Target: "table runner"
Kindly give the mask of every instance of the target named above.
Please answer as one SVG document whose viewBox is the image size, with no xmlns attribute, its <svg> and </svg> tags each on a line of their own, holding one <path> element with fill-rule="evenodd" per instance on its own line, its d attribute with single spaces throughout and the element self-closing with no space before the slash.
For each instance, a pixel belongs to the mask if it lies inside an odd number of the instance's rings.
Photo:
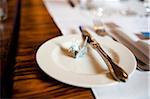
<svg viewBox="0 0 150 99">
<path fill-rule="evenodd" d="M 66 35 L 79 34 L 80 36 L 80 32 L 78 28 L 80 26 L 78 25 L 83 25 L 92 26 L 93 24 L 92 16 L 86 11 L 84 10 L 80 10 L 80 8 L 72 8 L 66 1 L 60 0 L 43 0 L 46 7 L 49 13 L 53 18 L 56 24 L 57 25 L 64 36 Z M 112 86 L 96 88 L 92 88 L 93 91 L 96 98 L 99 99 L 121 99 L 125 98 L 128 99 L 148 99 L 149 95 L 148 96 L 149 82 L 148 84 L 150 77 L 149 78 L 150 73 L 148 72 L 143 72 L 135 71 L 135 72 L 131 78 L 124 84 L 125 83 L 120 83 L 116 85 Z M 97 39 L 100 37 L 95 34 L 96 33 L 91 32 L 93 36 Z M 113 18 L 105 19 L 105 22 L 108 22 L 112 20 Z"/>
</svg>

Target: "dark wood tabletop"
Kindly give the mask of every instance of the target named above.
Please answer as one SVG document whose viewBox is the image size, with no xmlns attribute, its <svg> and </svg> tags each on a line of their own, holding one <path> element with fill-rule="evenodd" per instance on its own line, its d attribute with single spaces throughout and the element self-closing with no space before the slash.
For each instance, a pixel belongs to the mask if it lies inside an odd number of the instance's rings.
<svg viewBox="0 0 150 99">
<path fill-rule="evenodd" d="M 12 84 L 13 71 L 13 67 L 15 63 L 16 49 L 17 49 L 18 35 L 19 29 L 18 31 L 19 25 L 19 0 L 7 0 L 8 2 L 9 3 L 5 6 L 8 6 L 8 16 L 6 20 L 0 21 L 0 90 L 0 96 L 3 97 L 10 97 L 12 90 L 11 91 L 12 87 L 13 83 Z"/>
<path fill-rule="evenodd" d="M 62 83 L 50 77 L 43 72 L 39 67 L 36 62 L 35 55 L 37 50 L 41 44 L 48 40 L 58 36 L 62 35 L 60 31 L 54 22 L 52 18 L 48 13 L 42 1 L 43 0 L 20 0 L 21 2 L 21 7 L 20 26 L 18 43 L 17 52 L 15 59 L 15 64 L 13 68 L 13 80 L 12 97 L 15 98 L 48 98 L 52 99 L 55 98 L 66 99 L 70 98 L 77 99 L 84 99 L 82 98 L 89 99 L 93 99 L 94 97 L 92 93 L 91 89 L 82 88 L 76 87 Z"/>
</svg>

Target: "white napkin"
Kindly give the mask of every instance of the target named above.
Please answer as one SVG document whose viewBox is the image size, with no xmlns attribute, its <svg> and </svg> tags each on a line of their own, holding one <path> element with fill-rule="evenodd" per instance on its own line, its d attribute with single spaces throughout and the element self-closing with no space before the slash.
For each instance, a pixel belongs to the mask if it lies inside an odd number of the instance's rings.
<svg viewBox="0 0 150 99">
<path fill-rule="evenodd" d="M 86 25 L 91 26 L 93 25 L 93 21 L 91 16 L 88 12 L 84 10 L 80 10 L 80 8 L 74 7 L 76 8 L 72 8 L 68 3 L 58 3 L 53 1 L 55 0 L 43 0 L 46 7 L 48 11 L 53 18 L 55 22 L 65 37 L 65 35 L 79 34 L 79 35 L 81 34 L 78 28 L 81 25 Z M 150 73 L 136 71 L 127 82 L 128 83 L 120 83 L 117 85 L 112 86 L 108 87 L 92 88 L 93 92 L 97 99 L 135 99 L 148 99 L 149 97 L 148 93 L 148 89 L 150 89 L 149 81 L 148 81 L 150 74 Z M 112 20 L 117 19 L 113 17 L 108 19 L 107 18 L 103 20 L 110 22 L 108 21 Z M 95 36 L 96 39 L 98 39 L 98 36 L 94 33 L 92 31 L 92 35 Z"/>
</svg>

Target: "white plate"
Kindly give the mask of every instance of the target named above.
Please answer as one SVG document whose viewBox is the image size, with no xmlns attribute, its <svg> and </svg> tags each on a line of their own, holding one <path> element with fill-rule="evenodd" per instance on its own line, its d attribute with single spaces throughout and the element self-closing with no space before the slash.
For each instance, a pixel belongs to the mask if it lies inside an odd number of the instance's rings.
<svg viewBox="0 0 150 99">
<path fill-rule="evenodd" d="M 78 39 L 76 40 L 82 41 L 80 36 L 61 36 L 47 41 L 43 44 L 40 47 L 37 52 L 36 57 L 37 62 L 40 68 L 47 74 L 53 78 L 64 83 L 80 87 L 84 87 L 87 88 L 104 86 L 117 84 L 117 82 L 116 81 L 112 79 L 107 67 L 102 59 L 98 53 L 93 49 L 89 46 L 88 47 L 88 54 L 81 58 L 75 59 L 69 56 L 68 53 L 67 49 L 71 46 L 73 39 Z M 104 49 L 110 56 L 114 61 L 118 62 L 119 66 L 120 66 L 128 73 L 130 78 L 133 73 L 136 67 L 136 61 L 134 56 L 127 48 L 120 44 L 114 41 L 104 38 L 106 39 L 102 38 L 98 40 Z"/>
</svg>

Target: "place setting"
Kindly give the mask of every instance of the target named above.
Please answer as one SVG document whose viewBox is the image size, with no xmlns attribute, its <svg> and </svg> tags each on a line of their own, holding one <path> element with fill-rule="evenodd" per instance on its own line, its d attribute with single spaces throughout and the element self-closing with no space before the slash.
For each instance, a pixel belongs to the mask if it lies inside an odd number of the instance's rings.
<svg viewBox="0 0 150 99">
<path fill-rule="evenodd" d="M 141 46 L 137 45 L 138 42 L 143 42 L 142 45 L 144 48 L 149 46 L 149 33 L 146 26 L 147 22 L 143 20 L 150 18 L 147 13 L 137 13 L 129 8 L 124 12 L 120 12 L 120 10 L 110 9 L 119 16 L 112 15 L 114 13 L 110 13 L 101 8 L 95 9 L 98 5 L 94 8 L 93 5 L 87 5 L 91 7 L 85 10 L 84 6 L 78 5 L 78 2 L 73 3 L 72 0 L 69 0 L 69 2 L 63 3 L 59 8 L 56 2 L 51 2 L 47 0 L 44 0 L 44 3 L 47 9 L 52 16 L 54 21 L 59 28 L 63 35 L 56 37 L 45 42 L 41 45 L 37 51 L 36 55 L 36 59 L 37 63 L 41 69 L 48 75 L 53 78 L 63 83 L 68 84 L 74 86 L 86 88 L 91 88 L 94 94 L 97 99 L 101 99 L 102 98 L 107 99 L 111 97 L 115 98 L 128 97 L 135 99 L 140 99 L 141 97 L 145 99 L 149 97 L 147 92 L 149 84 L 148 85 L 149 73 L 149 58 L 146 53 L 148 52 L 143 51 Z M 141 22 L 146 22 L 144 25 L 140 25 L 139 27 L 135 27 L 135 20 L 139 20 L 139 16 L 141 21 L 138 24 Z M 139 61 L 146 65 L 140 65 Z M 134 91 L 136 88 L 138 92 L 139 90 L 138 94 Z M 61 8 L 63 12 L 59 12 Z M 70 30 L 74 30 L 73 34 Z M 56 7 L 52 4 L 55 3 Z M 120 94 L 121 90 L 123 93 Z M 104 15 L 106 11 L 106 16 Z M 111 92 L 113 90 L 114 94 Z M 70 3 L 71 7 L 69 7 Z M 145 80 L 145 82 L 141 81 Z M 141 86 L 138 84 L 142 84 Z"/>
<path fill-rule="evenodd" d="M 103 60 L 102 56 L 98 54 L 103 52 L 98 52 L 93 49 L 95 48 L 91 48 L 90 44 L 86 44 L 89 40 L 83 41 L 82 39 L 83 37 L 76 35 L 70 36 L 63 36 L 55 38 L 44 43 L 39 49 L 36 56 L 37 62 L 41 69 L 47 73 L 50 76 L 62 82 L 70 84 L 76 86 L 86 87 L 89 88 L 94 87 L 111 85 L 115 84 L 119 82 L 126 82 L 127 79 L 134 73 L 136 66 L 136 61 L 134 56 L 127 48 L 120 44 L 114 41 L 102 38 L 97 42 L 101 42 L 96 44 L 100 44 L 106 50 L 102 53 L 107 55 L 106 52 L 110 55 L 108 56 L 103 56 L 105 60 Z M 81 47 L 78 46 L 82 44 L 77 44 L 77 42 L 83 43 L 84 42 L 84 45 Z M 107 67 L 108 64 L 114 64 L 114 66 L 112 67 Z M 73 39 L 77 40 L 73 42 L 76 44 L 72 44 L 72 39 Z M 123 59 L 127 57 L 127 60 Z"/>
<path fill-rule="evenodd" d="M 0 98 L 8 98 L 20 99 L 24 98 L 53 99 L 149 99 L 150 97 L 149 91 L 150 87 L 150 53 L 149 55 L 150 47 L 150 29 L 149 25 L 150 15 L 150 0 L 0 0 L 0 51 L 0 80 L 1 85 L 0 87 L 1 91 Z"/>
</svg>

